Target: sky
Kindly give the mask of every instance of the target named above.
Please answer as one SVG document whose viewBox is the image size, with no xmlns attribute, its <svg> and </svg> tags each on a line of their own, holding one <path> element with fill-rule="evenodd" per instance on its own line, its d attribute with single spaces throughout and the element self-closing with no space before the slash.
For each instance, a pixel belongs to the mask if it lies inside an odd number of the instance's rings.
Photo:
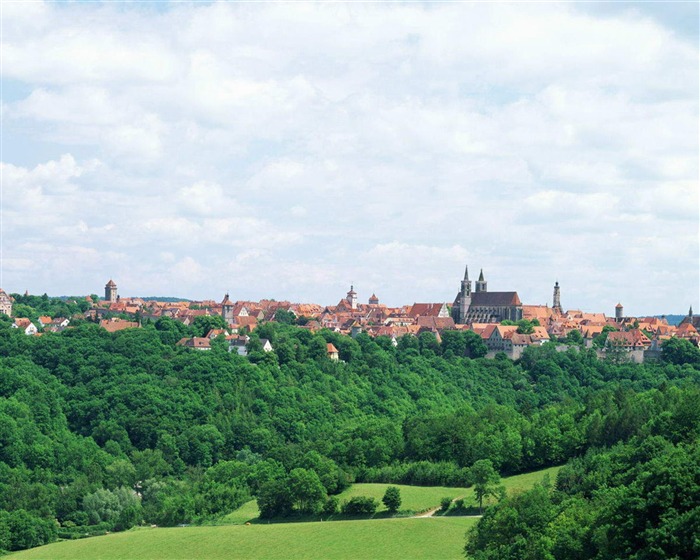
<svg viewBox="0 0 700 560">
<path fill-rule="evenodd" d="M 517 291 L 525 304 L 552 304 L 552 288 L 559 281 L 563 308 L 613 313 L 618 301 L 629 315 L 686 313 L 690 304 L 700 312 L 699 184 L 699 73 L 698 2 L 460 3 L 9 2 L 0 3 L 2 238 L 1 287 L 9 292 L 61 295 L 102 294 L 107 280 L 114 279 L 122 296 L 175 296 L 193 299 L 271 299 L 335 304 L 353 284 L 361 302 L 374 292 L 384 304 L 453 301 L 467 264 L 473 281 L 483 269 L 490 291 Z"/>
</svg>

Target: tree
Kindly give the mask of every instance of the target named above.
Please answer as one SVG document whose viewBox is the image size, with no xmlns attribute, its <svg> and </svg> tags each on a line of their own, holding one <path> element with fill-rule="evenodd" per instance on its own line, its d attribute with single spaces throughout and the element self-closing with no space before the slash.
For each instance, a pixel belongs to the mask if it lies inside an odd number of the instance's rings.
<svg viewBox="0 0 700 560">
<path fill-rule="evenodd" d="M 479 503 L 480 512 L 483 512 L 483 499 L 493 496 L 497 496 L 501 493 L 500 482 L 500 477 L 498 473 L 494 468 L 492 462 L 488 459 L 482 459 L 475 462 L 471 468 L 471 475 L 474 482 L 474 489 L 476 497 Z"/>
<path fill-rule="evenodd" d="M 666 341 L 662 345 L 662 358 L 665 362 L 678 365 L 686 364 L 695 365 L 700 365 L 700 350 L 689 341 L 681 338 L 673 337 Z"/>
<path fill-rule="evenodd" d="M 604 348 L 606 344 L 607 339 L 609 332 L 613 332 L 618 330 L 616 328 L 610 325 L 605 325 L 602 330 L 601 333 L 593 338 L 593 345 L 598 348 Z"/>
<path fill-rule="evenodd" d="M 580 331 L 576 329 L 573 329 L 567 333 L 565 340 L 566 344 L 577 345 L 583 345 L 583 337 Z"/>
<path fill-rule="evenodd" d="M 532 321 L 526 319 L 522 319 L 516 322 L 518 327 L 517 332 L 520 334 L 533 334 L 535 326 L 539 326 L 539 322 L 536 319 Z"/>
<path fill-rule="evenodd" d="M 466 352 L 467 356 L 474 359 L 484 357 L 488 353 L 488 349 L 481 336 L 473 331 L 466 331 L 465 336 Z"/>
<path fill-rule="evenodd" d="M 260 512 L 260 517 L 264 519 L 289 515 L 293 507 L 294 501 L 285 479 L 275 479 L 262 484 L 258 492 L 257 498 L 257 502 Z"/>
<path fill-rule="evenodd" d="M 382 501 L 385 506 L 390 513 L 396 513 L 400 507 L 401 503 L 400 488 L 393 486 L 389 486 L 386 490 L 384 495 Z"/>
<path fill-rule="evenodd" d="M 228 325 L 223 317 L 219 315 L 214 315 L 212 316 L 200 316 L 196 317 L 192 324 L 192 329 L 195 335 L 199 337 L 204 337 L 211 329 L 226 329 Z"/>
<path fill-rule="evenodd" d="M 294 324 L 296 320 L 296 316 L 293 312 L 286 310 L 282 308 L 278 308 L 274 316 L 274 320 L 279 323 L 290 325 Z"/>
<path fill-rule="evenodd" d="M 297 510 L 303 513 L 315 513 L 320 510 L 326 497 L 325 489 L 318 476 L 315 471 L 302 468 L 296 468 L 291 471 L 288 477 L 287 484 L 293 503 Z"/>
</svg>

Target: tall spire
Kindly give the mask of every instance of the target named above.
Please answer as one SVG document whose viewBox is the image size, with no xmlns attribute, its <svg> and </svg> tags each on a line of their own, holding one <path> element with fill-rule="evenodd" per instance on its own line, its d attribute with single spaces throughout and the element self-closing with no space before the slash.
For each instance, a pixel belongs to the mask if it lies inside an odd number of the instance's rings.
<svg viewBox="0 0 700 560">
<path fill-rule="evenodd" d="M 486 292 L 487 290 L 487 283 L 484 278 L 483 269 L 480 269 L 480 274 L 478 279 L 475 284 L 475 292 Z"/>
<path fill-rule="evenodd" d="M 465 268 L 464 280 L 467 281 L 469 280 L 468 273 L 468 265 L 466 265 Z"/>
<path fill-rule="evenodd" d="M 688 316 L 692 318 L 693 317 L 693 313 L 692 304 L 689 309 Z"/>
<path fill-rule="evenodd" d="M 557 280 L 555 283 L 553 295 L 553 310 L 561 314 L 563 312 L 561 307 L 560 294 L 560 288 Z"/>
</svg>

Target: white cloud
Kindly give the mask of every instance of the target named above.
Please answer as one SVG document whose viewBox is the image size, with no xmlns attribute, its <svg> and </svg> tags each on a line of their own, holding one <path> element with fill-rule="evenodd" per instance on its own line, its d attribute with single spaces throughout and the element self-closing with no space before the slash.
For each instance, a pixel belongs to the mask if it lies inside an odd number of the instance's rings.
<svg viewBox="0 0 700 560">
<path fill-rule="evenodd" d="M 698 46 L 639 11 L 585 12 L 568 4 L 217 4 L 170 4 L 156 11 L 140 5 L 19 3 L 3 7 L 3 70 L 13 92 L 1 106 L 8 131 L 22 131 L 3 169 L 6 262 L 36 262 L 18 240 L 50 246 L 41 253 L 57 292 L 69 292 L 76 276 L 91 284 L 119 274 L 120 291 L 163 293 L 172 273 L 179 295 L 204 298 L 229 287 L 248 291 L 249 297 L 278 297 L 277 286 L 292 298 L 334 301 L 350 279 L 382 291 L 382 300 L 441 299 L 454 291 L 464 259 L 483 262 L 503 287 L 517 288 L 537 299 L 551 291 L 552 277 L 566 282 L 577 306 L 590 308 L 626 289 L 629 312 L 672 311 L 678 300 L 698 295 Z M 687 271 L 677 276 L 678 285 L 656 309 L 643 308 L 656 280 L 642 269 L 644 259 Z M 52 286 L 23 286 L 43 279 L 7 269 L 6 279 L 35 291 L 53 291 Z M 79 262 L 83 272 L 61 272 L 67 256 Z M 237 280 L 221 280 L 223 270 Z M 631 289 L 628 276 L 640 278 Z"/>
</svg>

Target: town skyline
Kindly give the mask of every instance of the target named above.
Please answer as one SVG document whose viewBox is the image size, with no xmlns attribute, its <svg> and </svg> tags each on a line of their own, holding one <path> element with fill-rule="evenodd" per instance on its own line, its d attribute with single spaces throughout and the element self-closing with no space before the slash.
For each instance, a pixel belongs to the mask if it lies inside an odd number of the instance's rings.
<svg viewBox="0 0 700 560">
<path fill-rule="evenodd" d="M 336 298 L 328 301 L 304 300 L 292 297 L 277 297 L 269 294 L 258 297 L 246 297 L 228 289 L 221 291 L 221 294 L 207 294 L 201 297 L 188 297 L 172 293 L 157 293 L 151 294 L 131 293 L 127 290 L 124 294 L 111 276 L 106 286 L 98 290 L 94 290 L 81 293 L 68 293 L 58 294 L 42 291 L 51 297 L 69 298 L 74 297 L 84 297 L 95 293 L 102 300 L 104 290 L 111 285 L 115 297 L 130 299 L 146 298 L 156 301 L 161 298 L 192 302 L 215 302 L 221 299 L 222 293 L 236 301 L 243 302 L 278 301 L 299 304 L 316 304 L 323 307 L 336 305 L 339 300 L 344 300 L 347 295 L 341 287 Z M 625 316 L 635 317 L 671 315 L 685 316 L 689 308 L 700 309 L 696 302 L 690 301 L 684 310 L 673 310 L 663 313 L 626 312 L 630 310 L 624 304 L 624 298 L 619 299 L 607 309 L 601 306 L 591 309 L 575 305 L 567 305 L 565 294 L 562 302 L 561 291 L 562 287 L 558 280 L 550 288 L 550 297 L 548 301 L 537 301 L 522 297 L 523 303 L 529 306 L 541 306 L 553 308 L 559 302 L 563 311 L 578 310 L 589 313 L 602 313 L 610 317 L 615 317 L 615 308 L 620 304 L 625 310 Z M 452 308 L 454 298 L 440 299 L 421 298 L 417 297 L 410 301 L 395 301 L 391 298 L 387 299 L 382 297 L 376 290 L 362 291 L 362 287 L 352 281 L 345 287 L 356 292 L 358 301 L 362 303 L 372 303 L 373 298 L 377 299 L 379 304 L 394 308 L 406 307 L 416 303 L 445 303 Z M 477 278 L 481 279 L 485 277 L 481 267 L 478 274 L 469 277 L 476 288 Z M 8 293 L 22 293 L 30 295 L 40 295 L 27 290 L 11 290 L 4 290 Z M 495 287 L 498 292 L 503 287 L 491 282 L 491 292 Z M 519 293 L 516 287 L 510 286 L 517 295 Z M 490 282 L 486 276 L 486 283 Z"/>
</svg>

